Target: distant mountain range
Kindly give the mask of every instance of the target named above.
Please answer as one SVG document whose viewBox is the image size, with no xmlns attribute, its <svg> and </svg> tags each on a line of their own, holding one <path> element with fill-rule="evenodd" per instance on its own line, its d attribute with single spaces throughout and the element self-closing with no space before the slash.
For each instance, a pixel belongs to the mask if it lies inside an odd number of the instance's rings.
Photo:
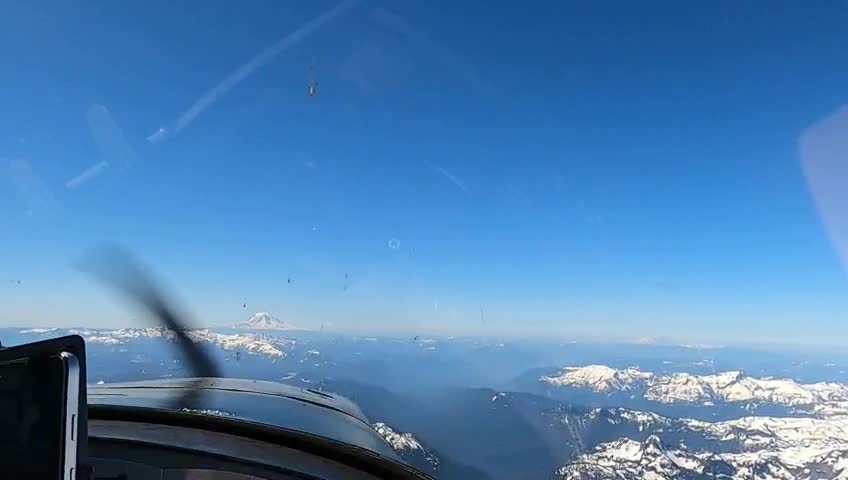
<svg viewBox="0 0 848 480">
<path fill-rule="evenodd" d="M 634 480 L 643 478 L 666 479 L 848 479 L 848 411 L 844 407 L 845 384 L 830 383 L 802 385 L 791 380 L 760 379 L 734 373 L 690 377 L 687 382 L 671 381 L 683 391 L 663 388 L 665 397 L 655 399 L 652 404 L 684 402 L 691 408 L 720 409 L 735 402 L 747 405 L 760 402 L 760 409 L 787 405 L 796 409 L 791 416 L 753 416 L 743 408 L 732 411 L 740 416 L 731 420 L 711 421 L 669 417 L 630 408 L 593 408 L 532 394 L 481 389 L 453 389 L 425 400 L 397 397 L 384 390 L 350 382 L 329 382 L 324 387 L 354 399 L 369 416 L 391 425 L 398 425 L 433 452 L 447 452 L 470 467 L 480 469 L 493 479 L 538 478 Z M 600 366 L 563 369 L 558 376 L 536 377 L 538 382 L 573 392 L 585 390 L 638 404 L 650 386 L 669 385 L 665 376 L 639 371 L 620 371 Z M 696 405 L 700 402 L 715 402 L 710 406 Z"/>
<path fill-rule="evenodd" d="M 257 312 L 245 321 L 240 322 L 235 325 L 235 328 L 255 330 L 307 330 L 282 321 L 265 312 Z"/>
<path fill-rule="evenodd" d="M 557 470 L 561 478 L 569 480 L 587 479 L 632 480 L 645 478 L 706 480 L 717 478 L 777 480 L 804 479 L 848 479 L 848 418 L 840 417 L 827 419 L 803 418 L 747 417 L 738 420 L 713 423 L 684 419 L 671 419 L 648 413 L 620 409 L 609 411 L 607 421 L 637 424 L 641 434 L 626 435 L 616 441 L 599 443 L 589 452 L 581 455 Z"/>
<path fill-rule="evenodd" d="M 663 373 L 637 368 L 613 368 L 603 364 L 534 368 L 498 389 L 469 387 L 465 380 L 455 388 L 403 389 L 418 384 L 425 374 L 444 375 L 458 357 L 445 356 L 466 348 L 471 358 L 506 365 L 508 349 L 480 350 L 473 345 L 449 344 L 435 352 L 422 351 L 418 341 L 312 337 L 308 333 L 294 340 L 258 332 L 220 333 L 205 329 L 189 331 L 191 338 L 209 347 L 226 375 L 286 381 L 340 394 L 357 403 L 380 435 L 409 463 L 441 480 L 503 480 L 539 478 L 628 480 L 641 478 L 666 479 L 848 479 L 848 382 L 802 382 L 794 379 L 749 375 L 740 371 L 698 374 L 668 369 Z M 165 354 L 174 333 L 164 329 L 15 329 L 25 341 L 72 333 L 81 334 L 90 345 L 90 370 L 107 382 L 145 377 L 150 378 L 186 375 L 180 363 Z M 654 364 L 664 368 L 662 356 Z"/>
<path fill-rule="evenodd" d="M 738 371 L 706 375 L 679 373 L 660 375 L 634 368 L 613 369 L 600 364 L 581 367 L 567 367 L 557 374 L 539 377 L 539 382 L 566 391 L 586 390 L 615 397 L 624 405 L 646 400 L 655 405 L 686 405 L 694 408 L 754 411 L 777 407 L 786 408 L 786 416 L 749 415 L 730 420 L 710 422 L 684 418 L 671 418 L 648 412 L 640 412 L 625 408 L 607 409 L 607 422 L 620 425 L 632 424 L 638 427 L 639 434 L 628 433 L 615 441 L 598 443 L 556 471 L 563 479 L 574 480 L 590 478 L 625 480 L 646 478 L 677 479 L 749 478 L 754 479 L 848 479 L 848 384 L 829 382 L 802 384 L 791 379 L 753 378 Z"/>
<path fill-rule="evenodd" d="M 446 451 L 469 466 L 482 469 L 492 478 L 550 478 L 551 474 L 566 480 L 590 479 L 631 480 L 650 478 L 655 480 L 678 479 L 704 480 L 717 478 L 774 480 L 805 479 L 848 479 L 848 417 L 812 418 L 746 417 L 730 421 L 712 423 L 688 419 L 675 419 L 624 408 L 584 408 L 558 404 L 527 394 L 496 393 L 487 399 L 470 391 L 453 396 L 449 414 L 419 410 L 418 433 L 414 438 L 429 444 L 430 452 Z M 557 458 L 566 460 L 558 467 L 551 467 Z M 464 414 L 466 422 L 456 423 Z"/>
<path fill-rule="evenodd" d="M 209 329 L 187 330 L 187 335 L 196 343 L 213 345 L 227 351 L 243 352 L 251 354 L 257 354 L 278 359 L 287 358 L 286 350 L 296 344 L 294 340 L 267 335 L 251 333 L 241 334 L 226 334 L 215 332 Z M 88 344 L 123 345 L 131 341 L 157 339 L 167 341 L 174 341 L 176 337 L 173 331 L 158 327 L 148 328 L 96 329 L 73 328 L 69 329 L 45 329 L 39 328 L 20 330 L 20 334 L 39 336 L 76 335 L 81 335 Z"/>
<path fill-rule="evenodd" d="M 822 382 L 811 384 L 801 384 L 791 379 L 753 378 L 740 371 L 733 371 L 707 375 L 695 375 L 682 372 L 662 375 L 642 371 L 637 368 L 615 369 L 602 365 L 591 365 L 582 367 L 566 367 L 560 373 L 541 377 L 539 381 L 554 388 L 581 389 L 604 394 L 627 393 L 630 397 L 638 396 L 648 401 L 669 405 L 680 404 L 689 404 L 709 407 L 721 403 L 741 405 L 748 410 L 764 405 L 786 407 L 796 414 L 848 415 L 848 385 L 834 382 Z"/>
</svg>

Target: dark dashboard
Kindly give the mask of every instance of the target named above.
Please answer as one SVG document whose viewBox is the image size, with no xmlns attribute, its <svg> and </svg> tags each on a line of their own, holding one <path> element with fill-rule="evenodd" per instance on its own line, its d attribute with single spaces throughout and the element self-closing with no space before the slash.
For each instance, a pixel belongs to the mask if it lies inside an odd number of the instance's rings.
<svg viewBox="0 0 848 480">
<path fill-rule="evenodd" d="M 356 405 L 337 395 L 270 382 L 224 378 L 167 379 L 88 386 L 88 462 L 94 469 L 94 478 L 99 480 L 198 479 L 222 480 L 273 479 L 425 479 L 430 478 L 405 463 L 370 425 Z M 188 390 L 196 394 L 194 408 L 176 408 L 173 403 Z"/>
<path fill-rule="evenodd" d="M 178 426 L 123 421 L 91 420 L 89 424 L 89 458 L 97 480 L 171 480 L 193 479 L 224 480 L 356 479 L 369 480 L 394 477 L 376 476 L 333 459 L 262 441 L 221 432 Z"/>
</svg>

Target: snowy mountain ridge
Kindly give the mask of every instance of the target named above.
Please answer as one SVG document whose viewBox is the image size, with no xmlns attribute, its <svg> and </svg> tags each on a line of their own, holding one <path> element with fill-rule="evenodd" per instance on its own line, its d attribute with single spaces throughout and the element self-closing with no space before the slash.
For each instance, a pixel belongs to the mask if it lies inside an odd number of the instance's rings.
<svg viewBox="0 0 848 480">
<path fill-rule="evenodd" d="M 794 479 L 811 480 L 834 479 L 848 480 L 848 415 L 841 411 L 831 415 L 799 417 L 750 416 L 731 420 L 712 422 L 683 418 L 665 417 L 655 413 L 621 408 L 597 409 L 590 410 L 586 417 L 622 429 L 623 436 L 613 441 L 605 441 L 584 452 L 556 471 L 557 475 L 565 480 L 590 479 L 626 480 L 648 478 L 656 480 L 680 478 L 694 480 L 722 478 L 743 480 L 785 480 Z M 591 430 L 576 433 L 577 437 L 599 430 L 595 422 Z"/>
<path fill-rule="evenodd" d="M 557 470 L 557 474 L 564 480 L 601 479 L 625 480 L 647 478 L 654 480 L 678 478 L 690 478 L 693 473 L 697 475 L 716 470 L 710 459 L 703 459 L 686 452 L 669 450 L 657 436 L 652 435 L 643 443 L 626 438 L 603 444 L 593 453 L 579 457 L 576 461 Z"/>
<path fill-rule="evenodd" d="M 439 460 L 437 456 L 422 446 L 420 442 L 410 433 L 406 433 L 398 432 L 388 425 L 382 422 L 377 422 L 372 425 L 376 432 L 381 435 L 388 444 L 405 459 L 408 461 L 412 460 L 412 456 L 416 455 L 423 459 L 427 464 L 431 465 L 433 470 L 438 470 L 439 464 Z M 413 463 L 421 463 L 419 462 L 410 462 Z"/>
<path fill-rule="evenodd" d="M 826 382 L 811 384 L 801 384 L 791 379 L 755 378 L 749 377 L 739 370 L 709 375 L 695 375 L 687 373 L 657 374 L 642 371 L 637 368 L 615 369 L 602 365 L 591 365 L 582 367 L 566 367 L 560 374 L 540 377 L 540 381 L 554 387 L 565 387 L 589 389 L 595 392 L 610 393 L 621 391 L 641 392 L 645 399 L 667 404 L 684 403 L 695 403 L 708 404 L 715 401 L 765 403 L 791 407 L 810 407 L 816 412 L 830 415 L 840 413 L 848 414 L 848 384 Z"/>
<path fill-rule="evenodd" d="M 621 370 L 614 369 L 604 365 L 591 365 L 583 367 L 565 367 L 560 375 L 542 377 L 541 381 L 554 386 L 570 386 L 582 388 L 589 388 L 596 392 L 625 391 L 647 384 L 653 376 L 653 374 L 641 371 L 637 368 L 629 368 Z"/>
<path fill-rule="evenodd" d="M 627 480 L 645 478 L 657 480 L 682 478 L 692 480 L 723 478 L 729 479 L 784 480 L 848 479 L 848 384 L 829 382 L 803 384 L 792 379 L 752 378 L 737 370 L 703 376 L 684 373 L 657 374 L 636 368 L 614 369 L 600 364 L 582 367 L 566 367 L 559 374 L 541 377 L 540 381 L 555 388 L 573 388 L 608 394 L 621 393 L 664 404 L 717 405 L 721 402 L 761 405 L 770 404 L 787 407 L 798 417 L 750 416 L 717 422 L 663 416 L 656 413 L 621 408 L 595 409 L 588 416 L 625 430 L 622 438 L 597 444 L 557 470 L 557 475 L 564 480 L 603 479 Z"/>
<path fill-rule="evenodd" d="M 809 448 L 799 445 L 776 450 L 757 450 L 728 453 L 718 453 L 706 451 L 690 451 L 684 448 L 669 448 L 653 434 L 645 441 L 641 442 L 626 438 L 599 445 L 594 452 L 580 456 L 574 461 L 558 469 L 556 474 L 563 480 L 595 479 L 600 480 L 632 480 L 641 479 L 664 480 L 680 479 L 701 480 L 720 478 L 736 480 L 844 480 L 848 479 L 848 451 L 844 442 L 827 449 Z"/>
<path fill-rule="evenodd" d="M 194 342 L 213 345 L 228 351 L 243 351 L 249 353 L 263 355 L 279 359 L 286 358 L 287 354 L 284 350 L 293 346 L 296 341 L 288 339 L 261 334 L 225 334 L 214 332 L 208 329 L 187 330 L 187 336 Z M 149 327 L 147 328 L 98 329 L 68 329 L 62 333 L 80 335 L 89 344 L 122 345 L 135 340 L 160 339 L 173 342 L 176 338 L 175 332 L 161 327 Z M 18 332 L 25 334 L 55 334 L 55 330 L 45 331 L 41 329 L 29 329 Z"/>
</svg>

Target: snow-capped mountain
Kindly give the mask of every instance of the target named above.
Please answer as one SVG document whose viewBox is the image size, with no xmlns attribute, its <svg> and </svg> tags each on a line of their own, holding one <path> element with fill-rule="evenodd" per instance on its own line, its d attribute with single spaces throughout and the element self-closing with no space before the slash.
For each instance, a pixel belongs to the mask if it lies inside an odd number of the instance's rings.
<svg viewBox="0 0 848 480">
<path fill-rule="evenodd" d="M 450 410 L 440 409 L 429 421 L 439 425 L 431 429 L 424 420 L 411 430 L 415 436 L 383 436 L 392 438 L 399 451 L 416 452 L 415 443 L 405 441 L 412 437 L 419 445 L 421 437 L 433 441 L 434 452 L 443 451 L 447 436 L 440 438 L 438 433 L 448 418 L 452 426 L 460 416 L 472 416 L 475 424 L 498 425 L 498 431 L 511 431 L 510 435 L 495 440 L 480 436 L 457 438 L 457 444 L 483 443 L 483 449 L 491 454 L 515 442 L 509 451 L 517 452 L 526 447 L 525 457 L 543 451 L 560 460 L 559 467 L 552 465 L 548 471 L 568 480 L 585 479 L 635 480 L 644 478 L 657 480 L 668 479 L 712 480 L 722 478 L 729 480 L 848 479 L 848 414 L 826 417 L 745 417 L 729 421 L 709 422 L 683 418 L 670 418 L 655 413 L 621 408 L 588 408 L 572 406 L 531 395 L 488 391 L 467 397 L 471 402 L 462 407 L 452 398 Z M 548 478 L 536 476 L 523 477 L 514 473 L 496 476 L 503 463 L 491 469 L 493 478 Z M 469 427 L 453 429 L 451 436 L 468 435 Z M 509 466 L 522 461 L 510 455 Z M 523 437 L 522 431 L 533 432 L 534 438 Z M 464 459 L 482 467 L 475 457 Z M 512 414 L 518 423 L 506 422 Z M 452 413 L 454 408 L 461 408 L 462 414 Z M 533 461 L 544 462 L 544 455 Z"/>
<path fill-rule="evenodd" d="M 627 437 L 597 445 L 593 452 L 582 455 L 556 471 L 564 479 L 607 479 L 624 480 L 648 478 L 659 479 L 711 479 L 715 478 L 768 480 L 813 479 L 848 479 L 848 440 L 846 418 L 833 419 L 749 417 L 735 421 L 712 423 L 682 419 L 675 420 L 641 412 L 624 412 L 624 417 L 639 418 L 644 430 L 657 432 L 640 441 Z M 708 442 L 696 447 L 680 442 L 673 446 L 661 439 L 668 434 L 665 428 L 671 428 L 677 436 L 682 431 L 700 432 Z"/>
<path fill-rule="evenodd" d="M 257 312 L 246 320 L 235 325 L 236 328 L 244 329 L 257 330 L 306 330 L 282 321 L 265 312 Z"/>
<path fill-rule="evenodd" d="M 247 353 L 258 354 L 280 359 L 286 358 L 287 354 L 284 350 L 291 348 L 296 342 L 293 340 L 260 334 L 225 334 L 214 332 L 208 329 L 199 329 L 186 331 L 189 338 L 197 343 L 210 344 L 228 351 L 242 351 Z M 122 345 L 135 340 L 161 339 L 167 341 L 174 341 L 176 337 L 174 332 L 168 329 L 151 327 L 147 328 L 102 329 L 68 329 L 60 332 L 56 330 L 34 329 L 23 330 L 18 333 L 25 334 L 76 334 L 82 336 L 88 344 Z"/>
<path fill-rule="evenodd" d="M 568 387 L 604 393 L 629 392 L 640 395 L 646 400 L 666 404 L 689 404 L 712 405 L 716 402 L 744 403 L 757 405 L 769 404 L 795 408 L 799 412 L 818 413 L 831 415 L 839 412 L 848 413 L 848 385 L 828 382 L 809 384 L 801 384 L 791 379 L 752 378 L 739 371 L 734 371 L 708 375 L 694 375 L 687 373 L 677 373 L 662 375 L 631 368 L 620 370 L 601 365 L 592 365 L 583 367 L 566 367 L 560 374 L 540 377 L 540 381 L 553 387 Z"/>
<path fill-rule="evenodd" d="M 644 386 L 654 375 L 650 373 L 642 372 L 636 368 L 630 368 L 622 370 L 618 370 L 602 365 L 592 365 L 584 367 L 565 367 L 561 375 L 542 377 L 541 381 L 556 386 L 568 386 L 584 388 L 588 388 L 596 392 L 625 391 Z"/>
<path fill-rule="evenodd" d="M 584 408 L 555 402 L 532 395 L 500 392 L 480 392 L 469 405 L 462 407 L 463 415 L 474 415 L 475 423 L 505 426 L 506 416 L 517 413 L 516 420 L 530 423 L 529 430 L 536 435 L 535 440 L 522 437 L 515 445 L 516 450 L 522 446 L 535 454 L 539 448 L 561 459 L 560 467 L 551 466 L 549 472 L 567 480 L 609 479 L 621 480 L 650 479 L 731 480 L 848 479 L 848 415 L 793 417 L 745 417 L 729 421 L 709 422 L 683 418 L 670 418 L 655 413 L 621 408 Z M 509 423 L 510 436 L 491 441 L 483 437 L 457 439 L 457 443 L 481 442 L 490 453 L 511 443 L 525 427 Z M 442 425 L 431 430 L 423 422 L 413 432 L 426 438 L 439 441 L 437 434 Z M 407 442 L 406 438 L 422 437 L 395 437 L 400 453 L 405 445 L 413 453 L 415 443 Z M 430 421 L 456 419 L 457 415 L 440 410 Z M 459 428 L 453 435 L 466 435 L 467 429 Z M 510 456 L 510 466 L 520 461 Z M 525 478 L 507 475 L 496 478 Z M 434 444 L 437 452 L 445 445 Z M 459 403 L 451 400 L 452 409 Z M 502 464 L 492 469 L 493 475 Z"/>
<path fill-rule="evenodd" d="M 653 435 L 643 442 L 639 442 L 627 438 L 603 444 L 594 453 L 581 456 L 576 461 L 557 470 L 557 474 L 564 480 L 632 480 L 649 478 L 653 480 L 678 479 L 694 480 L 720 478 L 734 478 L 735 469 L 712 455 L 700 457 L 681 450 L 673 451 L 667 448 L 657 436 Z"/>
<path fill-rule="evenodd" d="M 662 416 L 652 412 L 641 412 L 624 408 L 595 410 L 579 422 L 580 428 L 571 427 L 572 435 L 588 446 L 592 441 L 583 441 L 584 436 L 595 439 L 594 448 L 584 448 L 577 457 L 556 472 L 563 479 L 705 479 L 710 478 L 779 480 L 788 479 L 848 479 L 848 385 L 840 383 L 801 384 L 791 379 L 751 378 L 738 371 L 702 376 L 683 373 L 660 375 L 633 369 L 618 370 L 594 365 L 589 367 L 567 368 L 558 375 L 542 377 L 541 381 L 552 386 L 582 389 L 606 393 L 627 392 L 659 404 L 712 404 L 716 402 L 782 405 L 791 408 L 795 417 L 751 416 L 716 422 Z M 623 436 L 613 441 L 607 441 L 597 437 L 600 418 Z"/>
<path fill-rule="evenodd" d="M 402 458 L 411 464 L 424 471 L 436 472 L 439 468 L 439 460 L 437 456 L 421 445 L 421 443 L 410 433 L 406 433 L 398 432 L 388 425 L 382 422 L 373 423 L 373 427 Z M 428 467 L 422 469 L 422 465 Z"/>
</svg>

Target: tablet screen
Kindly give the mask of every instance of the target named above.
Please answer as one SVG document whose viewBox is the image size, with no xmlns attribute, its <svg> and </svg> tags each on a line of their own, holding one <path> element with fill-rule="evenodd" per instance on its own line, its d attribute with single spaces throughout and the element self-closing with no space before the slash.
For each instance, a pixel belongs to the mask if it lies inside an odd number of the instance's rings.
<svg viewBox="0 0 848 480">
<path fill-rule="evenodd" d="M 56 479 L 61 477 L 64 442 L 64 414 L 66 394 L 64 366 L 61 359 L 54 355 L 0 362 L 0 456 L 2 460 L 0 475 L 4 478 L 33 478 Z"/>
</svg>

